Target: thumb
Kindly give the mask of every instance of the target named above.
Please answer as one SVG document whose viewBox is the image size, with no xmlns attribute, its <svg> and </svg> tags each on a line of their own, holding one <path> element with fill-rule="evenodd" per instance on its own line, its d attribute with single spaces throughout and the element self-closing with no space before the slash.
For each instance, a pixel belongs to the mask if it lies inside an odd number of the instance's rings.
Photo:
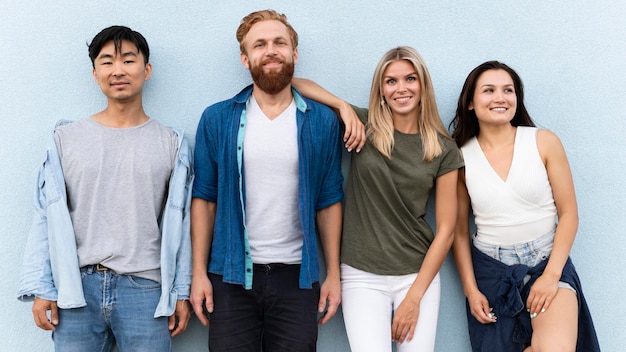
<svg viewBox="0 0 626 352">
<path fill-rule="evenodd" d="M 58 325 L 59 320 L 58 317 L 58 307 L 56 302 L 51 302 L 50 310 L 51 312 L 51 323 L 54 325 Z"/>
</svg>

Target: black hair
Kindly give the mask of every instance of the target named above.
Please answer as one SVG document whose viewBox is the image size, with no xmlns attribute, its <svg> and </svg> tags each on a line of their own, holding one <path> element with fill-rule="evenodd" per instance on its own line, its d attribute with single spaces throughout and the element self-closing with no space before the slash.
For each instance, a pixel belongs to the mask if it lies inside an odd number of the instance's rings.
<svg viewBox="0 0 626 352">
<path fill-rule="evenodd" d="M 528 112 L 524 104 L 524 90 L 522 81 L 519 75 L 511 68 L 505 64 L 497 61 L 486 61 L 472 70 L 466 79 L 459 97 L 455 116 L 448 127 L 453 129 L 452 136 L 455 140 L 458 147 L 462 146 L 470 139 L 479 134 L 479 127 L 477 118 L 474 110 L 469 110 L 469 106 L 473 100 L 476 86 L 478 79 L 485 71 L 492 70 L 504 70 L 510 75 L 513 81 L 517 102 L 516 112 L 513 118 L 510 122 L 512 126 L 529 126 L 534 127 L 535 125 Z"/>
<path fill-rule="evenodd" d="M 135 44 L 139 52 L 143 54 L 145 64 L 149 63 L 149 48 L 146 39 L 138 32 L 124 26 L 112 26 L 102 30 L 96 35 L 88 46 L 89 55 L 93 67 L 95 67 L 95 60 L 102 49 L 103 46 L 110 41 L 113 41 L 117 53 L 121 50 L 121 44 L 124 39 Z"/>
</svg>

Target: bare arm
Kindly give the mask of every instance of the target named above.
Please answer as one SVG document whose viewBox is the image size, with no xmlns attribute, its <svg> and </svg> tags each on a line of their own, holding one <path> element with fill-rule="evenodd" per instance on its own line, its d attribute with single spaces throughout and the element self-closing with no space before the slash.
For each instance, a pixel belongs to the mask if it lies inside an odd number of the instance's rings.
<svg viewBox="0 0 626 352">
<path fill-rule="evenodd" d="M 574 186 L 571 172 L 564 148 L 558 137 L 552 132 L 545 130 L 538 130 L 537 143 L 540 154 L 545 164 L 558 215 L 558 223 L 555 235 L 553 249 L 544 272 L 532 286 L 526 306 L 534 313 L 539 313 L 543 310 L 548 308 L 558 289 L 558 283 L 573 244 L 578 227 L 578 212 Z"/>
<path fill-rule="evenodd" d="M 336 203 L 318 211 L 316 215 L 316 222 L 325 259 L 326 269 L 326 277 L 320 291 L 320 299 L 318 309 L 320 313 L 326 311 L 323 316 L 319 321 L 320 324 L 324 324 L 330 320 L 335 314 L 341 301 L 340 276 L 339 262 L 342 220 L 342 206 L 340 201 Z"/>
<path fill-rule="evenodd" d="M 216 212 L 216 203 L 207 201 L 200 198 L 193 198 L 191 208 L 191 228 L 192 250 L 192 281 L 190 299 L 195 314 L 203 325 L 208 325 L 209 321 L 203 310 L 203 305 L 209 313 L 213 311 L 213 292 L 212 285 L 207 274 L 207 268 L 209 255 L 211 248 Z"/>
<path fill-rule="evenodd" d="M 346 148 L 349 152 L 353 150 L 360 152 L 366 141 L 365 127 L 364 126 L 352 108 L 349 103 L 335 96 L 316 83 L 310 80 L 301 78 L 292 78 L 292 85 L 297 89 L 305 96 L 311 99 L 333 108 L 340 117 L 345 127 L 345 132 L 343 138 Z"/>
<path fill-rule="evenodd" d="M 491 312 L 487 298 L 479 291 L 475 277 L 471 255 L 470 244 L 469 222 L 470 200 L 465 183 L 464 168 L 459 173 L 457 184 L 457 191 L 458 207 L 457 218 L 454 231 L 454 241 L 452 246 L 452 250 L 455 261 L 464 289 L 464 293 L 468 300 L 471 314 L 480 322 L 484 324 L 495 322 L 496 318 Z"/>
<path fill-rule="evenodd" d="M 419 309 L 421 300 L 432 281 L 439 271 L 453 242 L 453 232 L 457 214 L 457 190 L 456 186 L 458 170 L 454 170 L 438 177 L 436 181 L 436 197 L 435 201 L 436 215 L 436 235 L 426 254 L 418 275 L 401 304 L 395 312 L 392 327 L 392 338 L 399 343 L 412 340 L 419 315 Z"/>
</svg>

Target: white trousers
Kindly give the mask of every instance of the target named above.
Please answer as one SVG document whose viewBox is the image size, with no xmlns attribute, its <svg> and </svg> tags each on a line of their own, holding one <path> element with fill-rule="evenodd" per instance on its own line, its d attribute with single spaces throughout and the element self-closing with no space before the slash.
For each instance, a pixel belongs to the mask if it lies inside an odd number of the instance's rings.
<svg viewBox="0 0 626 352">
<path fill-rule="evenodd" d="M 418 274 L 412 274 L 397 276 L 377 275 L 354 268 L 346 264 L 341 264 L 342 302 L 343 315 L 349 342 L 352 352 L 379 352 L 392 351 L 391 328 L 393 313 L 403 300 Z M 412 340 L 403 342 L 397 346 L 397 352 L 430 352 L 434 351 L 437 324 L 440 299 L 440 278 L 437 274 L 422 299 L 416 329 Z"/>
</svg>

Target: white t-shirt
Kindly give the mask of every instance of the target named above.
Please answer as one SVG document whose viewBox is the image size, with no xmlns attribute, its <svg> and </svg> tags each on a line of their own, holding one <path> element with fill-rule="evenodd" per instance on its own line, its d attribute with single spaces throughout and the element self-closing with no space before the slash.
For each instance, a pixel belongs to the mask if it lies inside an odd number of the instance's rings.
<svg viewBox="0 0 626 352">
<path fill-rule="evenodd" d="M 296 264 L 301 263 L 302 254 L 303 232 L 299 214 L 298 187 L 298 174 L 299 170 L 296 113 L 296 106 L 294 100 L 281 115 L 271 120 L 263 113 L 252 95 L 246 111 L 247 123 L 244 139 L 244 157 L 246 224 L 252 259 L 255 264 L 281 263 Z"/>
</svg>

